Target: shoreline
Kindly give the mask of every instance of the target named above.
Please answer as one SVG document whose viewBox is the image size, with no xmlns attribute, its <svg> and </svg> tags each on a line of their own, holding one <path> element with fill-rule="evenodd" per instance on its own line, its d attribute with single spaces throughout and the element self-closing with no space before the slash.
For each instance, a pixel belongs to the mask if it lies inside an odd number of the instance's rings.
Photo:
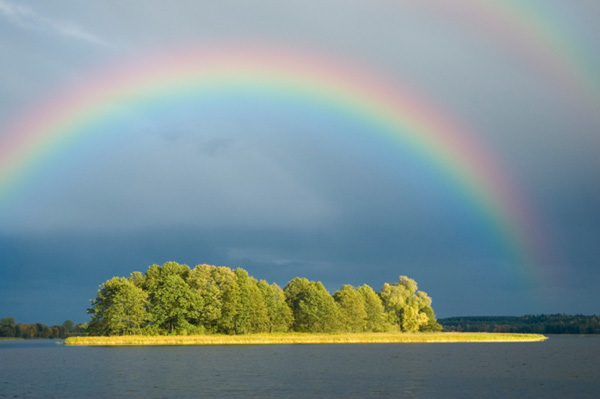
<svg viewBox="0 0 600 399">
<path fill-rule="evenodd" d="M 218 335 L 154 336 L 131 335 L 127 336 L 93 337 L 70 337 L 65 340 L 65 344 L 71 346 L 156 346 L 179 345 L 263 345 L 306 344 L 354 344 L 377 343 L 457 343 L 480 342 L 540 342 L 549 338 L 540 334 L 500 333 L 472 333 L 442 332 L 440 333 L 333 333 L 271 333 L 240 335 Z"/>
</svg>

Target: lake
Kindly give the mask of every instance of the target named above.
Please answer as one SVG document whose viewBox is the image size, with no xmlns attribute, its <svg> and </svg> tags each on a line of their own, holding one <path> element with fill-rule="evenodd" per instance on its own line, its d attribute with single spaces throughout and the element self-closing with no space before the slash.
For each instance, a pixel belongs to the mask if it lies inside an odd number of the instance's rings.
<svg viewBox="0 0 600 399">
<path fill-rule="evenodd" d="M 529 343 L 458 343 L 390 344 L 281 345 L 122 347 L 69 347 L 52 340 L 0 341 L 0 398 L 333 398 L 598 398 L 600 390 L 600 336 L 551 336 L 548 341 Z"/>
</svg>

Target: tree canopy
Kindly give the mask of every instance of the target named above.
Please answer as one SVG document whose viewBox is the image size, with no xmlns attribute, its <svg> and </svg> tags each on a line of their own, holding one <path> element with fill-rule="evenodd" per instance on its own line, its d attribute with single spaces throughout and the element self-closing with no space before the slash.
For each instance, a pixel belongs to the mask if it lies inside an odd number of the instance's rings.
<svg viewBox="0 0 600 399">
<path fill-rule="evenodd" d="M 550 334 L 600 334 L 600 315 L 587 315 L 541 314 L 539 315 L 511 316 L 485 316 L 453 317 L 441 319 L 440 323 L 446 331 L 473 332 L 525 333 Z"/>
<path fill-rule="evenodd" d="M 70 336 L 81 335 L 83 331 L 81 323 L 76 325 L 73 321 L 67 320 L 61 325 L 48 326 L 41 323 L 26 324 L 22 323 L 17 323 L 13 317 L 0 318 L 0 338 L 47 339 L 63 339 Z"/>
<path fill-rule="evenodd" d="M 366 284 L 358 288 L 346 284 L 331 296 L 322 283 L 298 277 L 291 280 L 283 289 L 276 284 L 257 280 L 242 268 L 232 269 L 224 266 L 198 265 L 193 268 L 174 262 L 168 262 L 161 266 L 152 264 L 145 273 L 135 271 L 128 277 L 114 277 L 102 284 L 88 311 L 91 316 L 87 329 L 89 335 L 169 334 L 189 334 L 206 333 L 239 334 L 294 331 L 303 332 L 441 331 L 441 326 L 437 323 L 428 294 L 418 290 L 414 280 L 402 275 L 397 283 L 385 283 L 379 294 Z"/>
</svg>

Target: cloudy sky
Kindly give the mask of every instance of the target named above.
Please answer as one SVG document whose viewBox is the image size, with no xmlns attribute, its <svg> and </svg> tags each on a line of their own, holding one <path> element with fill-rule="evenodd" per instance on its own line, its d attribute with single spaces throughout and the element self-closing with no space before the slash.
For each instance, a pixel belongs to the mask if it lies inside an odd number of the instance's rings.
<svg viewBox="0 0 600 399">
<path fill-rule="evenodd" d="M 18 322 L 59 324 L 66 320 L 87 321 L 86 309 L 102 281 L 172 260 L 192 266 L 203 263 L 245 268 L 253 276 L 283 285 L 296 276 L 322 281 L 332 293 L 344 284 L 380 286 L 406 274 L 431 296 L 438 317 L 469 315 L 519 315 L 537 313 L 599 314 L 600 297 L 600 112 L 600 6 L 595 0 L 561 1 L 440 0 L 288 1 L 67 1 L 37 2 L 0 0 L 0 154 L 11 161 L 0 162 L 0 317 L 13 316 Z M 326 59 L 333 76 L 357 70 L 407 99 L 407 106 L 397 112 L 410 118 L 412 104 L 428 104 L 423 120 L 443 114 L 458 125 L 459 138 L 482 150 L 469 153 L 494 165 L 514 189 L 510 193 L 490 177 L 488 195 L 499 203 L 515 202 L 515 209 L 481 205 L 457 179 L 449 164 L 428 150 L 381 131 L 374 118 L 356 117 L 340 103 L 321 101 L 317 83 L 308 96 L 272 95 L 259 90 L 217 90 L 212 95 L 154 96 L 150 104 L 118 104 L 118 111 L 83 127 L 33 161 L 16 166 L 28 147 L 56 134 L 49 127 L 54 104 L 61 105 L 65 124 L 80 114 L 68 93 L 82 92 L 96 84 L 118 90 L 119 71 L 129 69 L 153 82 L 153 66 L 176 55 L 235 55 L 240 76 L 257 48 L 264 49 L 252 62 L 268 65 L 276 48 L 299 75 L 313 76 L 306 65 Z M 506 239 L 516 241 L 525 251 L 511 250 Z M 11 145 L 22 138 L 28 145 L 16 151 Z M 18 130 L 37 121 L 41 124 L 35 130 Z M 435 138 L 450 130 L 444 122 Z M 419 128 L 408 131 L 418 142 Z M 454 158 L 465 155 L 447 150 Z"/>
</svg>

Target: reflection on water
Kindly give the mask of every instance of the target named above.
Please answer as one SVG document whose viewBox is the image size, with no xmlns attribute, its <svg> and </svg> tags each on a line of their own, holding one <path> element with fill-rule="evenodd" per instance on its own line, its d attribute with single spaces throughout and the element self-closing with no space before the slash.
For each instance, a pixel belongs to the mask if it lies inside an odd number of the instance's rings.
<svg viewBox="0 0 600 399">
<path fill-rule="evenodd" d="M 85 347 L 67 347 L 54 341 L 0 341 L 0 397 L 57 398 L 244 398 L 279 398 L 300 397 L 323 398 L 502 398 L 519 396 L 525 398 L 597 398 L 600 391 L 600 375 L 598 360 L 600 356 L 600 336 L 554 336 L 545 342 L 529 343 L 475 343 L 335 345 L 204 346 L 103 348 Z"/>
</svg>

